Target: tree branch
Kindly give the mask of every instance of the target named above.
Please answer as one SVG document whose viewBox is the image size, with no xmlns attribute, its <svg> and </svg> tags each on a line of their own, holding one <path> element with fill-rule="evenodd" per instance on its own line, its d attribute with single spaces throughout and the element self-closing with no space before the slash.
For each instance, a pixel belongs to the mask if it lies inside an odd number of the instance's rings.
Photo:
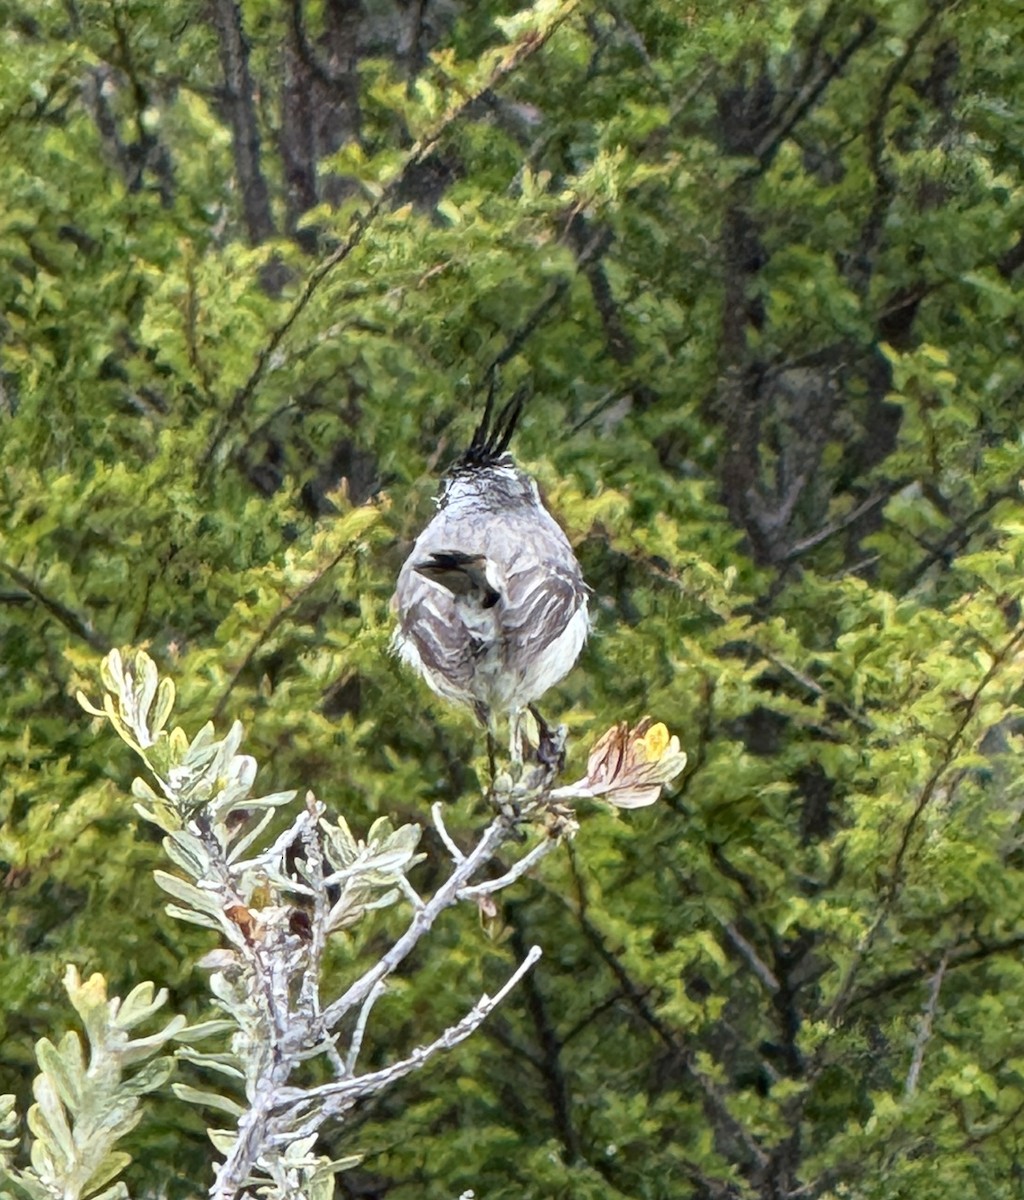
<svg viewBox="0 0 1024 1200">
<path fill-rule="evenodd" d="M 1024 640 L 1024 624 L 1020 624 L 998 652 L 992 656 L 992 662 L 964 704 L 962 715 L 943 746 L 939 760 L 923 785 L 913 809 L 902 830 L 899 842 L 890 867 L 889 876 L 883 887 L 874 918 L 857 943 L 835 994 L 822 1018 L 833 1030 L 843 1022 L 852 1002 L 857 976 L 877 937 L 891 915 L 901 891 L 906 861 L 917 826 L 932 800 L 945 773 L 960 750 L 967 728 L 976 714 L 984 692 Z M 805 1077 L 810 1082 L 817 1078 L 824 1066 L 827 1040 L 822 1040 Z"/>
<path fill-rule="evenodd" d="M 909 65 L 921 41 L 941 14 L 946 5 L 936 3 L 931 7 L 917 27 L 907 39 L 903 52 L 891 66 L 882 83 L 874 113 L 865 131 L 869 168 L 875 180 L 875 193 L 869 213 L 861 232 L 858 249 L 852 260 L 855 272 L 864 282 L 864 289 L 870 277 L 869 260 L 880 239 L 884 219 L 895 189 L 895 184 L 883 161 L 885 123 L 893 91 Z"/>
<path fill-rule="evenodd" d="M 930 1036 L 935 1015 L 937 1010 L 940 991 L 949 960 L 949 948 L 944 952 L 938 967 L 933 975 L 928 1000 L 924 1008 L 915 1042 L 913 1055 L 904 1090 L 905 1097 L 909 1098 L 915 1093 L 923 1065 L 925 1049 Z"/>
<path fill-rule="evenodd" d="M 47 594 L 32 578 L 11 564 L 0 561 L 0 571 L 7 575 L 26 592 L 28 596 L 73 634 L 83 640 L 96 651 L 104 654 L 111 649 L 111 643 L 101 634 L 97 632 L 89 620 Z"/>
<path fill-rule="evenodd" d="M 905 970 L 884 978 L 863 988 L 853 996 L 848 1006 L 848 1012 L 874 1003 L 882 997 L 918 985 L 928 971 L 935 972 L 938 966 L 933 960 L 921 966 Z M 1002 954 L 1018 955 L 1024 947 L 1024 932 L 996 943 L 957 946 L 944 952 L 947 957 L 947 970 L 953 970 L 973 965 Z"/>
<path fill-rule="evenodd" d="M 500 877 L 461 889 L 457 895 L 458 900 L 474 899 L 504 889 L 530 871 L 539 861 L 553 850 L 558 844 L 557 840 L 549 838 L 536 844 L 537 845 Z"/>
<path fill-rule="evenodd" d="M 731 1113 L 717 1084 L 697 1068 L 688 1050 L 678 1039 L 676 1034 L 657 1014 L 648 999 L 648 991 L 635 982 L 617 955 L 606 946 L 600 930 L 579 910 L 575 914 L 582 930 L 620 984 L 624 994 L 638 1015 L 650 1028 L 699 1088 L 721 1134 L 733 1138 L 744 1147 L 757 1167 L 764 1168 L 769 1163 L 769 1157 L 754 1136 Z"/>
<path fill-rule="evenodd" d="M 415 913 L 406 931 L 379 960 L 351 985 L 341 997 L 328 1006 L 324 1013 L 325 1028 L 332 1029 L 351 1008 L 362 1004 L 373 988 L 392 973 L 408 955 L 444 910 L 457 902 L 459 892 L 490 859 L 499 847 L 512 836 L 514 821 L 502 813 L 490 824 L 472 852 L 456 865 L 451 875 L 428 902 Z"/>
<path fill-rule="evenodd" d="M 773 129 L 768 131 L 753 151 L 753 156 L 759 161 L 756 168 L 743 174 L 740 178 L 748 178 L 761 174 L 773 157 L 782 143 L 817 102 L 829 84 L 842 73 L 850 59 L 869 40 L 878 25 L 873 17 L 866 15 L 861 18 L 858 30 L 842 49 L 834 57 L 829 59 L 816 78 L 809 81 L 800 90 L 793 103 L 781 113 Z"/>
<path fill-rule="evenodd" d="M 288 1123 L 290 1128 L 273 1136 L 271 1140 L 279 1144 L 291 1142 L 318 1129 L 326 1119 L 336 1117 L 352 1106 L 359 1098 L 376 1092 L 416 1070 L 439 1051 L 451 1049 L 470 1036 L 521 980 L 541 956 L 542 950 L 536 945 L 531 948 L 505 983 L 494 996 L 484 994 L 467 1014 L 455 1025 L 448 1028 L 434 1041 L 413 1051 L 408 1057 L 379 1070 L 348 1080 L 339 1080 L 308 1089 L 280 1089 L 277 1099 L 292 1106 L 283 1111 L 275 1123 Z M 318 1110 L 311 1120 L 316 1123 L 296 1130 L 289 1125 L 309 1106 L 315 1106 Z"/>
<path fill-rule="evenodd" d="M 773 994 L 778 993 L 780 989 L 779 981 L 769 967 L 764 963 L 751 943 L 743 936 L 732 922 L 726 922 L 719 918 L 719 922 L 729 941 L 748 965 L 754 974 L 766 989 Z"/>
<path fill-rule="evenodd" d="M 346 543 L 311 579 L 285 600 L 253 642 L 240 663 L 231 675 L 213 709 L 213 720 L 217 720 L 222 714 L 225 706 L 240 678 L 249 667 L 260 649 L 281 625 L 300 602 L 346 557 L 351 553 L 351 543 Z"/>
<path fill-rule="evenodd" d="M 891 497 L 893 489 L 889 488 L 868 498 L 850 512 L 832 522 L 805 538 L 793 544 L 782 557 L 782 563 L 788 564 L 854 524 L 863 517 L 888 501 Z"/>
<path fill-rule="evenodd" d="M 249 378 L 238 390 L 218 424 L 202 460 L 201 474 L 207 474 L 212 468 L 223 440 L 262 382 L 273 356 L 305 310 L 324 281 L 360 244 L 367 231 L 389 206 L 408 178 L 433 152 L 446 134 L 477 102 L 484 93 L 499 86 L 529 58 L 543 47 L 556 30 L 565 22 L 578 5 L 578 0 L 567 0 L 560 12 L 543 31 L 533 31 L 525 35 L 496 66 L 476 92 L 463 98 L 449 111 L 432 132 L 419 140 L 410 150 L 401 169 L 381 191 L 369 208 L 353 217 L 348 237 L 309 273 L 305 284 L 283 320 L 271 333 L 258 354 Z M 219 5 L 234 5 L 234 0 L 214 0 Z"/>
</svg>

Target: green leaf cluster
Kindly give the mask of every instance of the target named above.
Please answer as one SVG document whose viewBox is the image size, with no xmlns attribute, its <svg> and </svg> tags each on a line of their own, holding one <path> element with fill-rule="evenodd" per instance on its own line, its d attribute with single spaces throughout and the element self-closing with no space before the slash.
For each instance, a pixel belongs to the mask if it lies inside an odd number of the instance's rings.
<svg viewBox="0 0 1024 1200">
<path fill-rule="evenodd" d="M 16 1114 L 13 1095 L 0 1096 L 0 1121 L 4 1135 L 0 1144 L 0 1179 L 32 1200 L 51 1200 L 52 1196 L 100 1200 L 122 1200 L 129 1195 L 124 1183 L 117 1178 L 131 1162 L 131 1155 L 114 1147 L 133 1129 L 142 1116 L 140 1097 L 164 1087 L 172 1072 L 173 1059 L 153 1056 L 186 1026 L 185 1017 L 174 1017 L 160 1032 L 132 1039 L 128 1032 L 147 1020 L 167 1002 L 166 989 L 156 993 L 152 983 L 138 984 L 124 999 L 107 997 L 105 982 L 98 973 L 83 982 L 73 965 L 65 973 L 64 987 L 87 1035 L 88 1059 L 78 1034 L 70 1030 L 56 1044 L 44 1037 L 35 1046 L 40 1072 L 32 1083 L 35 1102 L 28 1111 L 27 1123 L 31 1136 L 31 1167 L 19 1168 L 14 1164 Z"/>
</svg>

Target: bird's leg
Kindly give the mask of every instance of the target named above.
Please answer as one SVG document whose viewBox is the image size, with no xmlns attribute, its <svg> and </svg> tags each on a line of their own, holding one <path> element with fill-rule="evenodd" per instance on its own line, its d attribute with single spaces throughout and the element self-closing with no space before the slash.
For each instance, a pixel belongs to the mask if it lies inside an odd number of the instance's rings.
<svg viewBox="0 0 1024 1200">
<path fill-rule="evenodd" d="M 481 702 L 477 701 L 474 706 L 475 714 L 485 729 L 488 765 L 489 771 L 489 790 L 493 793 L 495 781 L 497 776 L 497 741 L 495 735 L 495 723 L 491 710 Z"/>
<path fill-rule="evenodd" d="M 492 729 L 488 726 L 486 733 L 487 753 L 491 790 L 493 791 L 494 784 L 497 773 L 497 743 Z"/>
<path fill-rule="evenodd" d="M 550 767 L 559 772 L 565 768 L 565 726 L 553 728 L 547 724 L 537 708 L 531 704 L 529 710 L 537 724 L 539 736 L 536 754 L 538 763 L 543 766 Z"/>
<path fill-rule="evenodd" d="M 488 710 L 486 724 L 487 749 L 491 780 L 489 798 L 502 814 L 517 823 L 521 817 L 519 806 L 514 797 L 505 790 L 501 793 L 496 790 L 497 770 L 497 739 L 495 735 L 495 724 L 492 713 Z M 522 765 L 522 755 L 516 753 L 518 745 L 518 714 L 513 714 L 510 718 L 511 732 L 511 776 L 513 780 L 518 780 Z M 515 841 L 525 841 L 525 834 L 513 826 L 509 833 Z M 505 789 L 508 786 L 506 777 Z"/>
<path fill-rule="evenodd" d="M 509 750 L 512 766 L 523 764 L 525 756 L 524 751 L 525 736 L 522 727 L 522 709 L 516 709 L 510 715 L 510 741 Z"/>
</svg>

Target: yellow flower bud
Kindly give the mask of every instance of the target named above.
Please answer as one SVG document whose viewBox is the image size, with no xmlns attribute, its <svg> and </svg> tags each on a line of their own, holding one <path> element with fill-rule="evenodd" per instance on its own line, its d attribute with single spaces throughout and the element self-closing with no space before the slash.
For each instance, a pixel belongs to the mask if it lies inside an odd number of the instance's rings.
<svg viewBox="0 0 1024 1200">
<path fill-rule="evenodd" d="M 662 758 L 669 746 L 670 738 L 667 727 L 664 723 L 659 722 L 652 725 L 646 732 L 641 740 L 642 752 L 645 762 L 656 762 Z"/>
</svg>

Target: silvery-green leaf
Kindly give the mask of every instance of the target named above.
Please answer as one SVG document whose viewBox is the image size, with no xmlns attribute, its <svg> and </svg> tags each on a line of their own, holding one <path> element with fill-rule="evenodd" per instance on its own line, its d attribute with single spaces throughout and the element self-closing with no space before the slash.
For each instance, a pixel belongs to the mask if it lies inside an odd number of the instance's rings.
<svg viewBox="0 0 1024 1200">
<path fill-rule="evenodd" d="M 351 897 L 342 897 L 331 909 L 327 918 L 327 930 L 332 931 L 347 928 L 358 922 L 362 917 L 366 907 Z"/>
<path fill-rule="evenodd" d="M 227 860 L 230 864 L 236 862 L 253 843 L 258 840 L 274 817 L 274 809 L 268 809 L 259 819 L 253 829 L 239 837 L 229 850 Z"/>
<path fill-rule="evenodd" d="M 295 1138 L 282 1148 L 280 1155 L 283 1162 L 290 1166 L 295 1165 L 301 1165 L 307 1158 L 312 1166 L 317 1164 L 317 1156 L 311 1156 L 310 1152 L 315 1144 L 318 1135 L 314 1133 L 301 1138 Z"/>
<path fill-rule="evenodd" d="M 239 995 L 234 983 L 228 979 L 220 972 L 215 972 L 210 978 L 210 989 L 216 999 L 222 1002 L 223 1007 L 237 1016 L 238 1005 L 245 1002 Z M 244 983 L 249 984 L 251 980 L 247 972 L 242 978 Z"/>
<path fill-rule="evenodd" d="M 119 1181 L 109 1188 L 104 1191 L 89 1198 L 89 1200 L 129 1200 L 129 1193 L 127 1187 L 123 1182 Z"/>
<path fill-rule="evenodd" d="M 162 1087 L 175 1071 L 175 1060 L 169 1056 L 165 1056 L 151 1060 L 119 1085 L 126 1094 L 137 1096 L 145 1095 Z"/>
<path fill-rule="evenodd" d="M 200 1041 L 212 1036 L 218 1036 L 234 1032 L 236 1028 L 235 1023 L 221 1019 L 213 1019 L 187 1026 L 177 1031 L 174 1037 L 176 1041 L 189 1044 L 196 1041 Z"/>
<path fill-rule="evenodd" d="M 410 852 L 414 851 L 419 844 L 422 834 L 422 828 L 418 825 L 409 823 L 396 830 L 389 840 L 389 847 L 396 849 L 403 847 Z"/>
<path fill-rule="evenodd" d="M 336 1189 L 335 1177 L 338 1173 L 355 1168 L 362 1160 L 362 1156 L 354 1155 L 342 1159 L 332 1160 L 322 1158 L 320 1162 L 307 1177 L 304 1191 L 309 1200 L 332 1200 Z"/>
<path fill-rule="evenodd" d="M 231 782 L 232 786 L 243 788 L 248 792 L 251 788 L 258 772 L 258 765 L 256 760 L 252 755 L 244 754 L 235 756 L 229 764 L 228 777 Z"/>
<path fill-rule="evenodd" d="M 164 798 L 158 795 L 147 781 L 141 777 L 135 777 L 132 782 L 131 789 L 131 794 L 139 800 L 149 804 L 158 804 L 166 802 Z"/>
<path fill-rule="evenodd" d="M 152 982 L 144 982 L 135 986 L 121 1002 L 118 1007 L 114 1023 L 118 1028 L 128 1030 L 150 1017 L 165 1004 L 168 994 L 167 989 L 161 989 L 157 993 Z"/>
<path fill-rule="evenodd" d="M 175 687 L 172 678 L 166 677 L 160 681 L 156 697 L 156 702 L 150 718 L 150 731 L 155 735 L 162 731 L 173 708 L 175 697 Z"/>
<path fill-rule="evenodd" d="M 198 913 L 193 910 L 184 908 L 175 904 L 168 904 L 164 906 L 164 911 L 172 918 L 203 927 L 220 931 L 223 927 L 221 922 L 213 917 Z"/>
<path fill-rule="evenodd" d="M 187 756 L 201 762 L 211 751 L 215 750 L 215 728 L 212 722 L 207 722 L 199 730 L 188 745 Z"/>
<path fill-rule="evenodd" d="M 277 808 L 292 802 L 297 796 L 297 789 L 293 789 L 267 794 L 253 799 L 249 802 L 256 807 L 268 807 Z"/>
<path fill-rule="evenodd" d="M 176 762 L 182 760 L 189 748 L 188 738 L 183 729 L 175 727 L 168 736 L 168 751 Z M 206 727 L 212 733 L 212 723 Z"/>
<path fill-rule="evenodd" d="M 93 704 L 85 694 L 80 690 L 75 691 L 75 699 L 83 709 L 91 715 L 105 718 L 107 714 L 104 709 L 100 708 Z"/>
<path fill-rule="evenodd" d="M 12 1093 L 0 1094 L 0 1134 L 8 1135 L 17 1134 L 18 1118 L 16 1104 L 16 1098 Z"/>
<path fill-rule="evenodd" d="M 148 728 L 148 716 L 157 692 L 159 681 L 159 675 L 155 662 L 147 655 L 141 652 L 135 656 L 135 676 L 132 699 L 139 724 Z"/>
<path fill-rule="evenodd" d="M 105 1040 L 110 1016 L 110 1011 L 105 978 L 96 972 L 83 982 L 75 966 L 70 964 L 66 970 L 62 981 L 70 1001 L 78 1014 L 85 1028 L 90 1044 L 103 1044 Z"/>
<path fill-rule="evenodd" d="M 213 747 L 214 752 L 210 761 L 210 774 L 218 779 L 230 779 L 232 774 L 229 766 L 236 756 L 242 741 L 244 730 L 242 724 L 236 720 L 232 725 L 225 737 Z"/>
<path fill-rule="evenodd" d="M 237 1132 L 233 1131 L 208 1128 L 207 1135 L 216 1150 L 223 1156 L 227 1156 L 233 1148 L 237 1140 Z"/>
<path fill-rule="evenodd" d="M 47 1186 L 43 1184 L 34 1170 L 16 1171 L 8 1169 L 6 1176 L 31 1200 L 52 1200 L 53 1193 Z M 7 1200 L 11 1193 L 3 1192 L 1 1195 Z"/>
<path fill-rule="evenodd" d="M 235 1118 L 240 1118 L 246 1110 L 237 1101 L 213 1092 L 201 1090 L 185 1084 L 177 1083 L 171 1086 L 173 1093 L 180 1099 L 188 1103 L 213 1108 Z"/>
<path fill-rule="evenodd" d="M 92 1105 L 87 1105 L 83 1112 L 83 1118 L 88 1118 L 90 1126 L 96 1130 L 98 1134 L 102 1133 L 110 1144 L 129 1133 L 141 1120 L 142 1112 L 137 1099 L 119 1089 L 115 1094 L 92 1093 Z"/>
<path fill-rule="evenodd" d="M 54 1086 L 46 1075 L 39 1075 L 33 1082 L 33 1093 L 37 1102 L 30 1107 L 27 1117 L 28 1127 L 36 1139 L 45 1144 L 58 1169 L 67 1167 L 75 1161 L 75 1146 L 65 1111 Z"/>
<path fill-rule="evenodd" d="M 402 846 L 397 848 L 386 847 L 367 861 L 365 865 L 368 874 L 381 874 L 392 876 L 397 873 L 401 873 L 412 856 L 412 850 Z"/>
<path fill-rule="evenodd" d="M 207 952 L 196 961 L 196 965 L 199 969 L 215 971 L 223 971 L 228 970 L 239 965 L 241 960 L 236 950 L 220 947 Z"/>
<path fill-rule="evenodd" d="M 401 898 L 402 893 L 397 889 L 392 889 L 363 904 L 364 911 L 379 909 L 389 906 Z"/>
<path fill-rule="evenodd" d="M 68 1031 L 56 1047 L 48 1038 L 41 1038 L 36 1044 L 36 1057 L 40 1067 L 46 1074 L 63 1104 L 72 1112 L 78 1111 L 81 1105 L 82 1091 L 85 1081 L 85 1063 L 80 1040 L 76 1033 Z"/>
<path fill-rule="evenodd" d="M 251 887 L 259 887 L 265 889 L 276 889 L 292 894 L 309 897 L 314 895 L 314 889 L 279 870 L 275 865 L 263 862 L 258 858 L 238 865 L 237 872 L 232 873 L 240 890 L 244 892 Z"/>
<path fill-rule="evenodd" d="M 332 1200 L 335 1193 L 335 1184 L 334 1173 L 330 1171 L 321 1171 L 317 1170 L 307 1176 L 303 1190 L 308 1200 Z"/>
<path fill-rule="evenodd" d="M 181 820 L 169 805 L 164 805 L 156 809 L 148 809 L 141 804 L 134 804 L 134 809 L 138 815 L 148 822 L 155 825 L 164 833 L 171 834 L 181 827 Z"/>
<path fill-rule="evenodd" d="M 41 1137 L 37 1135 L 30 1145 L 30 1159 L 33 1170 L 42 1181 L 56 1181 L 63 1168 L 52 1152 L 55 1148 L 50 1140 L 46 1137 Z M 47 1187 L 45 1194 L 48 1200 L 52 1200 L 53 1191 Z"/>
<path fill-rule="evenodd" d="M 335 824 L 322 819 L 320 826 L 325 836 L 329 861 L 338 868 L 344 868 L 351 864 L 358 856 L 359 848 L 345 819 L 338 815 Z"/>
<path fill-rule="evenodd" d="M 388 817 L 382 816 L 375 820 L 367 834 L 366 839 L 368 846 L 373 847 L 388 840 L 393 834 L 392 824 Z"/>
<path fill-rule="evenodd" d="M 182 1015 L 177 1015 L 171 1019 L 165 1027 L 160 1031 L 147 1037 L 132 1040 L 121 1050 L 121 1057 L 124 1064 L 129 1065 L 142 1061 L 149 1057 L 186 1026 L 188 1020 Z"/>
<path fill-rule="evenodd" d="M 103 1188 L 132 1162 L 131 1155 L 121 1151 L 110 1150 L 91 1174 L 79 1194 L 83 1197 L 88 1197 L 98 1189 Z M 127 1196 L 127 1189 L 122 1182 L 100 1193 L 106 1195 L 114 1194 Z"/>
<path fill-rule="evenodd" d="M 209 870 L 210 860 L 209 854 L 200 839 L 186 830 L 179 830 L 170 834 L 164 841 L 164 848 L 169 858 L 192 878 L 203 878 Z"/>
<path fill-rule="evenodd" d="M 186 1048 L 180 1048 L 177 1053 L 178 1057 L 195 1065 L 211 1070 L 240 1081 L 244 1081 L 245 1077 L 244 1071 L 239 1068 L 235 1057 L 228 1054 L 218 1054 L 202 1053 Z"/>
<path fill-rule="evenodd" d="M 361 1154 L 352 1154 L 339 1159 L 332 1160 L 327 1166 L 334 1173 L 352 1169 L 363 1162 L 365 1155 Z"/>
<path fill-rule="evenodd" d="M 103 686 L 109 691 L 119 695 L 124 685 L 124 673 L 122 660 L 119 650 L 115 649 L 105 656 L 100 665 L 100 675 Z"/>
<path fill-rule="evenodd" d="M 190 883 L 161 870 L 155 870 L 154 879 L 162 889 L 197 912 L 212 914 L 220 914 L 221 906 L 214 896 Z"/>
</svg>

